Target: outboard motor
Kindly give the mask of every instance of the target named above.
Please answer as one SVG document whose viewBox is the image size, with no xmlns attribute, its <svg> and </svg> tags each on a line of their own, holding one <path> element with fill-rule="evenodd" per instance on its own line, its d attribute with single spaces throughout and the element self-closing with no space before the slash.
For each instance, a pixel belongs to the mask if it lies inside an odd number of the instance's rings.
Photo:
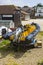
<svg viewBox="0 0 43 65">
<path fill-rule="evenodd" d="M 4 29 L 6 28 L 2 29 L 2 35 L 6 34 L 6 29 Z"/>
<path fill-rule="evenodd" d="M 17 41 L 19 37 L 19 36 L 22 31 L 21 27 L 20 27 L 18 28 L 17 28 L 15 32 L 16 32 L 15 35 L 15 41 Z"/>
</svg>

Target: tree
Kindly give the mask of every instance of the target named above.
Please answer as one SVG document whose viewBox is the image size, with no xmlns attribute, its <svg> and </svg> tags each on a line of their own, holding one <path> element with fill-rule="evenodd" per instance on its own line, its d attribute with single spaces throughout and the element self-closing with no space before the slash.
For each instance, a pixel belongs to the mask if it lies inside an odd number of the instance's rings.
<svg viewBox="0 0 43 65">
<path fill-rule="evenodd" d="M 37 3 L 37 7 L 40 6 L 38 7 L 43 7 L 43 6 L 40 2 L 38 5 Z"/>
</svg>

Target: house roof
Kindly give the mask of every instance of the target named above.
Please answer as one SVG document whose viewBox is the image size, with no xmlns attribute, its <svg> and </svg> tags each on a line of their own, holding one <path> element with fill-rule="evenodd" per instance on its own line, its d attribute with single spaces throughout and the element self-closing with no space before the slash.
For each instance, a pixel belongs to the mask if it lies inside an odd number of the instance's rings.
<svg viewBox="0 0 43 65">
<path fill-rule="evenodd" d="M 14 13 L 14 10 L 18 10 L 20 9 L 16 6 L 12 5 L 0 5 L 0 14 L 10 14 Z"/>
<path fill-rule="evenodd" d="M 24 11 L 21 11 L 22 14 L 27 15 L 28 13 Z"/>
<path fill-rule="evenodd" d="M 22 10 L 28 13 L 31 13 L 32 9 L 33 10 L 35 9 L 32 7 L 25 6 L 21 8 L 23 9 Z"/>
<path fill-rule="evenodd" d="M 0 14 L 14 14 L 15 9 L 16 10 L 20 10 L 21 9 L 16 6 L 12 5 L 0 5 Z M 21 13 L 25 15 L 29 13 L 26 12 L 21 10 Z"/>
</svg>

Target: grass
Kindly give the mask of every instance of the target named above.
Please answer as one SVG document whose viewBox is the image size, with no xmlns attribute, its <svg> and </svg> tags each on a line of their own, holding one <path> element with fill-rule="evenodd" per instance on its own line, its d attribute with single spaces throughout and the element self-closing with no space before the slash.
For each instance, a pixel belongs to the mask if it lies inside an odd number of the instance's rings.
<svg viewBox="0 0 43 65">
<path fill-rule="evenodd" d="M 0 42 L 0 48 L 9 44 L 11 42 L 8 40 L 2 40 L 4 41 Z"/>
<path fill-rule="evenodd" d="M 10 51 L 12 49 L 8 48 L 9 45 L 10 45 L 10 41 L 9 40 L 4 40 L 2 42 L 0 42 L 0 49 L 1 51 L 0 51 L 2 55 L 4 56 L 6 52 L 6 57 L 8 54 L 7 54 L 7 50 Z M 8 59 L 7 63 L 4 64 L 4 65 L 19 65 L 19 64 L 17 64 L 17 62 L 14 61 L 14 59 Z M 43 60 L 39 61 L 37 65 L 43 65 Z M 39 35 L 43 36 L 43 32 L 41 31 L 39 34 Z M 11 52 L 11 54 L 13 53 Z M 4 53 L 3 53 L 4 52 Z M 9 53 L 9 52 L 8 52 Z"/>
<path fill-rule="evenodd" d="M 43 65 L 43 60 L 40 60 L 37 65 Z"/>
<path fill-rule="evenodd" d="M 16 63 L 17 62 L 11 61 L 5 64 L 6 65 L 20 65 Z"/>
<path fill-rule="evenodd" d="M 43 36 L 43 31 L 42 31 L 38 33 L 41 34 L 39 35 Z"/>
<path fill-rule="evenodd" d="M 5 52 L 11 49 L 9 47 L 10 45 L 10 41 L 8 40 L 2 40 L 2 42 L 0 42 L 0 51 Z"/>
<path fill-rule="evenodd" d="M 10 53 L 10 51 L 14 48 L 9 48 L 10 42 L 9 40 L 2 40 L 4 41 L 0 42 L 0 52 L 2 57 L 4 57 L 8 55 L 12 56 L 10 54 L 12 54 L 12 52 Z M 13 60 L 15 59 L 9 58 L 8 59 L 4 64 L 5 65 L 18 65 L 20 64 L 16 64 L 18 63 Z M 9 52 L 8 53 L 8 51 L 9 51 Z"/>
</svg>

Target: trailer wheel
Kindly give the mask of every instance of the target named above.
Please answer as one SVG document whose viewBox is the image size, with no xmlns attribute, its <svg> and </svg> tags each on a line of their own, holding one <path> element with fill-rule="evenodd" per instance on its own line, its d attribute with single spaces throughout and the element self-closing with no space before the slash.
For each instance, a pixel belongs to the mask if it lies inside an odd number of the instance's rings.
<svg viewBox="0 0 43 65">
<path fill-rule="evenodd" d="M 42 48 L 42 41 L 36 41 L 38 42 L 34 44 L 34 47 L 37 48 Z"/>
<path fill-rule="evenodd" d="M 36 49 L 38 47 L 37 43 L 35 43 L 34 46 Z"/>
<path fill-rule="evenodd" d="M 38 43 L 37 44 L 39 48 L 42 48 L 42 41 L 40 40 L 36 42 Z"/>
</svg>

